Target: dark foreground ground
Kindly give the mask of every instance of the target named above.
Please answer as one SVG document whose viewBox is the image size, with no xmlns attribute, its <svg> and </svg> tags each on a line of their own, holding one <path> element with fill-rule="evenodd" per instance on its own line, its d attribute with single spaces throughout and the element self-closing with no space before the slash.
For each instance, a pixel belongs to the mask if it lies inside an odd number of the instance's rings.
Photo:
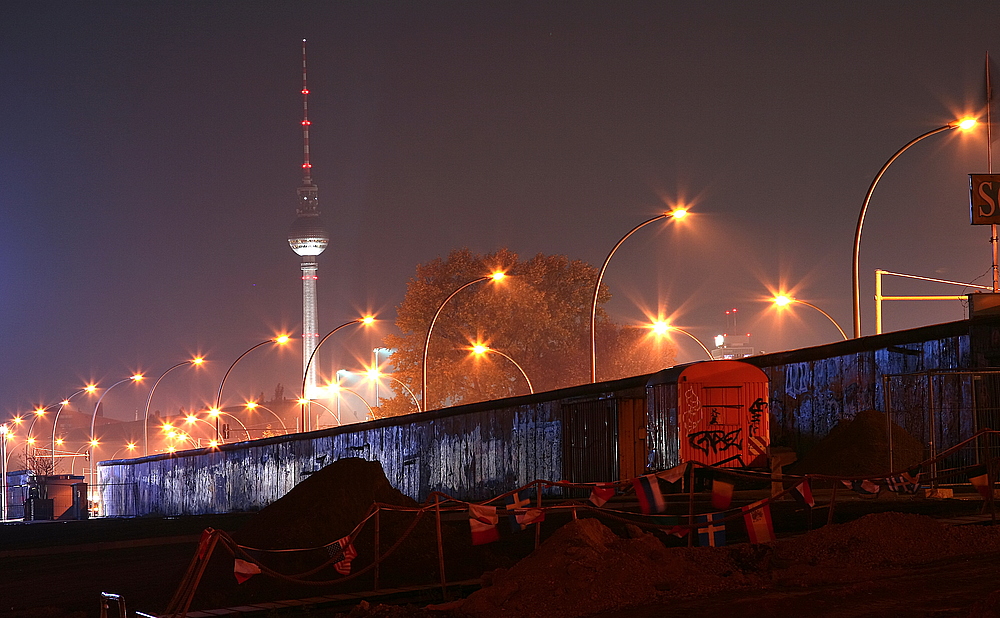
<svg viewBox="0 0 1000 618">
<path fill-rule="evenodd" d="M 987 598 L 989 591 L 1000 589 L 1000 553 L 990 552 L 971 557 L 952 558 L 924 564 L 886 570 L 876 577 L 866 573 L 862 576 L 843 573 L 843 581 L 818 583 L 809 586 L 791 585 L 779 582 L 769 589 L 723 592 L 687 600 L 679 600 L 623 610 L 596 614 L 601 618 L 646 618 L 718 616 L 723 609 L 725 614 L 745 618 L 774 618 L 778 616 L 812 616 L 826 618 L 870 618 L 890 616 L 906 616 L 910 618 L 980 617 L 1000 617 L 1000 597 Z"/>
<path fill-rule="evenodd" d="M 933 551 L 922 553 L 910 564 L 886 563 L 876 555 L 867 563 L 864 537 L 827 535 L 813 565 L 806 556 L 793 564 L 779 554 L 743 549 L 728 550 L 753 557 L 754 565 L 732 575 L 730 583 L 700 585 L 686 575 L 656 582 L 663 599 L 620 599 L 610 606 L 596 602 L 589 614 L 606 617 L 699 616 L 737 615 L 745 618 L 781 616 L 957 616 L 1000 616 L 986 597 L 1000 587 L 1000 553 L 993 544 L 967 548 L 968 553 L 936 559 Z M 129 609 L 155 613 L 167 605 L 195 551 L 199 534 L 206 526 L 229 531 L 240 529 L 252 515 L 209 517 L 7 524 L 0 529 L 0 618 L 88 618 L 98 616 L 100 592 L 123 594 Z M 586 604 L 560 603 L 555 608 L 532 605 L 528 593 L 534 589 L 551 599 L 571 598 L 581 581 L 596 598 L 615 597 L 616 581 L 586 581 L 588 576 L 606 577 L 589 566 L 578 539 L 560 540 L 566 546 L 537 559 L 557 562 L 531 564 L 531 559 L 514 564 L 533 549 L 523 539 L 495 545 L 490 554 L 480 554 L 482 571 L 504 566 L 523 579 L 492 587 L 495 594 L 528 598 L 518 612 L 522 615 L 566 616 L 585 615 Z M 495 598 L 477 609 L 469 604 L 425 610 L 417 606 L 380 606 L 381 598 L 373 596 L 368 607 L 335 606 L 329 603 L 285 612 L 245 613 L 249 616 L 394 616 L 504 615 L 507 611 Z M 941 518 L 979 514 L 983 503 L 978 500 L 887 500 L 846 500 L 836 505 L 835 522 L 849 522 L 878 511 L 906 512 Z M 421 559 L 399 569 L 397 580 L 428 584 L 437 580 L 436 565 Z M 804 512 L 790 504 L 775 510 L 776 528 L 788 532 L 795 526 L 803 533 L 810 523 Z M 236 596 L 207 594 L 192 610 L 207 610 L 246 604 L 235 585 Z M 329 587 L 321 589 L 275 588 L 273 600 L 309 597 L 346 591 Z M 220 556 L 216 569 L 223 578 L 231 574 L 232 557 Z M 684 542 L 661 536 L 656 540 L 646 537 L 653 545 L 682 546 Z M 813 528 L 826 522 L 826 510 L 817 508 L 812 515 Z M 626 538 L 637 534 L 607 521 L 614 535 Z M 568 522 L 546 521 L 544 539 Z M 456 520 L 449 524 L 455 535 L 467 534 L 467 524 Z M 746 541 L 736 531 L 730 537 L 731 549 Z M 253 601 L 260 601 L 266 581 L 261 579 Z M 444 600 L 425 595 L 420 604 Z M 207 579 L 204 585 L 217 587 L 220 580 Z M 637 545 L 621 545 L 635 553 Z M 897 534 L 891 527 L 884 534 Z"/>
</svg>

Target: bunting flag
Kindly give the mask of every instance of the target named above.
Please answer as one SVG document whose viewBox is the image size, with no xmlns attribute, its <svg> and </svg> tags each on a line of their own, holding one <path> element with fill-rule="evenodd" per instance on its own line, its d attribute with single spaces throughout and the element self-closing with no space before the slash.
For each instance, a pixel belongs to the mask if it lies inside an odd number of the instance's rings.
<svg viewBox="0 0 1000 618">
<path fill-rule="evenodd" d="M 516 511 L 530 506 L 531 502 L 531 489 L 528 488 L 507 496 L 506 500 L 509 523 L 513 532 L 519 532 L 525 529 L 525 525 L 518 521 Z"/>
<path fill-rule="evenodd" d="M 919 468 L 901 474 L 897 476 L 888 477 L 885 480 L 887 487 L 890 491 L 902 494 L 916 494 L 920 487 L 920 473 Z"/>
<path fill-rule="evenodd" d="M 544 521 L 545 517 L 543 509 L 533 508 L 527 509 L 515 509 L 515 519 L 522 528 L 522 529 L 532 524 L 538 524 Z"/>
<path fill-rule="evenodd" d="M 238 583 L 242 584 L 255 574 L 260 574 L 261 571 L 257 564 L 236 558 L 234 566 L 234 575 Z"/>
<path fill-rule="evenodd" d="M 606 502 L 615 496 L 616 492 L 615 486 L 611 484 L 599 484 L 593 488 L 588 500 L 598 507 L 602 507 Z"/>
<path fill-rule="evenodd" d="M 968 477 L 970 482 L 980 495 L 985 499 L 989 499 L 990 495 L 990 485 L 986 465 L 978 465 L 968 470 Z"/>
<path fill-rule="evenodd" d="M 791 494 L 795 500 L 804 505 L 811 508 L 815 506 L 815 501 L 811 489 L 811 484 L 810 479 L 805 478 L 798 484 L 791 488 Z"/>
<path fill-rule="evenodd" d="M 352 543 L 350 536 L 346 536 L 326 546 L 325 548 L 336 571 L 342 575 L 346 575 L 350 574 L 351 568 L 351 561 L 357 557 L 357 553 Z"/>
<path fill-rule="evenodd" d="M 666 505 L 659 484 L 659 480 L 655 474 L 642 476 L 632 480 L 639 503 L 640 508 L 643 514 L 659 513 L 665 511 Z"/>
<path fill-rule="evenodd" d="M 696 522 L 708 525 L 702 527 L 698 527 L 699 543 L 700 546 L 720 547 L 726 545 L 726 530 L 723 513 L 710 513 L 696 516 Z"/>
<path fill-rule="evenodd" d="M 469 504 L 469 520 L 471 531 L 472 545 L 478 545 L 485 544 L 499 540 L 497 507 L 473 504 Z"/>
<path fill-rule="evenodd" d="M 731 504 L 734 488 L 734 484 L 717 479 L 713 479 L 712 488 L 711 504 L 713 508 L 724 510 L 729 508 Z"/>
<path fill-rule="evenodd" d="M 751 543 L 767 543 L 775 540 L 773 525 L 769 504 L 767 501 L 761 501 L 742 507 L 742 508 L 749 538 Z"/>
<path fill-rule="evenodd" d="M 867 479 L 862 480 L 854 480 L 850 481 L 844 480 L 842 482 L 845 486 L 861 495 L 873 495 L 877 496 L 881 490 L 881 486 Z"/>
<path fill-rule="evenodd" d="M 688 463 L 683 463 L 661 472 L 657 474 L 657 477 L 662 479 L 670 483 L 674 483 L 683 478 L 687 470 Z"/>
</svg>

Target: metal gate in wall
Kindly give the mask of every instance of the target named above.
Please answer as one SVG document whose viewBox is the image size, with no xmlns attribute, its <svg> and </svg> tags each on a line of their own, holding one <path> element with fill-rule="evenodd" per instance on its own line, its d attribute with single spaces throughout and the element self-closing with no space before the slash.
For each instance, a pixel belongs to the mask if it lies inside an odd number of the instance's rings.
<svg viewBox="0 0 1000 618">
<path fill-rule="evenodd" d="M 932 371 L 909 374 L 883 375 L 883 401 L 889 429 L 889 458 L 892 465 L 893 444 L 892 427 L 897 426 L 924 444 L 925 458 L 930 459 L 969 438 L 982 429 L 1000 429 L 1000 370 L 982 370 L 978 371 Z M 991 435 L 981 437 L 976 441 L 948 455 L 930 471 L 936 476 L 949 470 L 984 463 L 1000 455 L 1000 438 Z"/>
<path fill-rule="evenodd" d="M 644 473 L 647 459 L 645 400 L 637 398 L 609 398 L 600 400 L 563 404 L 562 409 L 563 439 L 563 473 L 566 480 L 583 483 L 627 480 Z"/>
</svg>

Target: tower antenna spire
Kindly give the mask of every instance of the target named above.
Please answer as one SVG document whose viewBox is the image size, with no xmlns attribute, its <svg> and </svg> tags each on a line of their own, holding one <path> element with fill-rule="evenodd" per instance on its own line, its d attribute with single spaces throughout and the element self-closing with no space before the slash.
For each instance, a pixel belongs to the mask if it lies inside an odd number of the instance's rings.
<svg viewBox="0 0 1000 618">
<path fill-rule="evenodd" d="M 307 70 L 306 39 L 302 39 L 302 87 L 301 91 L 303 106 L 303 118 L 301 123 L 303 134 L 303 184 L 307 185 L 311 183 L 311 170 L 309 140 L 309 130 L 310 122 L 308 116 L 308 98 L 309 92 L 307 80 Z"/>
</svg>

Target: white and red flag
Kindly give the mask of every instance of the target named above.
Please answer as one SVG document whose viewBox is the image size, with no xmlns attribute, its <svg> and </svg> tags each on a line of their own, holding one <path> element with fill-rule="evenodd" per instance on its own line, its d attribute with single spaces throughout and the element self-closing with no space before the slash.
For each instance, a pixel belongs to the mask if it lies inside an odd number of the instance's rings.
<svg viewBox="0 0 1000 618">
<path fill-rule="evenodd" d="M 236 558 L 234 565 L 234 575 L 238 583 L 242 584 L 255 574 L 260 574 L 261 572 L 259 566 L 251 562 Z"/>
<path fill-rule="evenodd" d="M 469 504 L 469 518 L 472 541 L 472 545 L 481 545 L 499 540 L 497 508 L 492 506 L 473 504 Z"/>
<path fill-rule="evenodd" d="M 769 503 L 765 501 L 760 501 L 749 505 L 742 507 L 747 530 L 751 543 L 766 543 L 774 541 L 775 538 Z"/>
<path fill-rule="evenodd" d="M 598 507 L 602 507 L 606 502 L 615 496 L 616 490 L 614 485 L 610 484 L 599 484 L 594 487 L 588 499 L 593 504 Z"/>
</svg>

